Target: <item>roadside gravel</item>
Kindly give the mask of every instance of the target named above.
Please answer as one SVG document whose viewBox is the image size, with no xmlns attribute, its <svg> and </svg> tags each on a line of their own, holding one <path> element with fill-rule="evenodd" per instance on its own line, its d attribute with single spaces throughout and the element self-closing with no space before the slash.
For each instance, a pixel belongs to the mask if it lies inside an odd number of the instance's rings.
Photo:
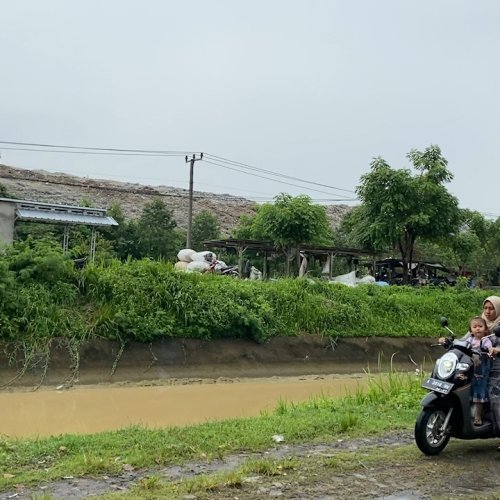
<svg viewBox="0 0 500 500">
<path fill-rule="evenodd" d="M 240 453 L 210 462 L 203 460 L 182 465 L 144 470 L 137 470 L 125 465 L 122 475 L 78 478 L 69 477 L 28 488 L 20 486 L 15 490 L 1 493 L 0 499 L 32 499 L 42 495 L 46 498 L 59 499 L 79 499 L 114 492 L 126 491 L 154 475 L 165 481 L 178 481 L 213 474 L 235 471 L 248 460 L 269 460 L 279 464 L 290 460 L 291 467 L 278 467 L 273 475 L 254 474 L 243 477 L 242 482 L 236 486 L 222 486 L 212 490 L 187 494 L 180 497 L 186 500 L 203 499 L 220 499 L 247 500 L 260 498 L 307 499 L 377 499 L 381 500 L 466 498 L 471 499 L 500 499 L 500 455 L 497 451 L 498 440 L 466 441 L 453 440 L 445 451 L 438 457 L 427 457 L 421 454 L 414 444 L 412 431 L 400 431 L 382 436 L 350 440 L 338 440 L 331 443 L 288 445 L 285 440 L 262 453 Z M 146 495 L 135 498 L 154 498 Z"/>
</svg>

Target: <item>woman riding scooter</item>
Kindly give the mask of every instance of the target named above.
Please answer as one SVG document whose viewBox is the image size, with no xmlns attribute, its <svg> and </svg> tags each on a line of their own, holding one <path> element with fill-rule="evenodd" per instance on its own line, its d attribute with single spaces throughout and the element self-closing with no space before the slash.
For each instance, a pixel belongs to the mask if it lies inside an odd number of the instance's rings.
<svg viewBox="0 0 500 500">
<path fill-rule="evenodd" d="M 500 296 L 488 296 L 483 302 L 483 308 L 481 316 L 486 321 L 488 328 L 491 334 L 493 326 L 500 325 Z M 440 337 L 438 341 L 441 345 L 445 341 L 445 337 Z M 467 338 L 471 333 L 467 333 L 463 338 Z"/>
<path fill-rule="evenodd" d="M 491 388 L 495 414 L 491 416 L 491 411 L 487 411 L 485 420 L 473 422 L 478 415 L 476 406 L 471 405 L 474 398 L 485 401 L 486 390 L 475 387 L 477 362 L 484 360 L 491 363 L 490 355 L 500 354 L 500 325 L 493 326 L 484 351 L 471 340 L 471 333 L 460 339 L 456 339 L 454 334 L 448 327 L 448 320 L 443 316 L 439 322 L 452 335 L 439 342 L 446 347 L 446 352 L 437 360 L 430 376 L 423 380 L 421 386 L 429 391 L 421 401 L 422 408 L 416 420 L 414 433 L 417 446 L 425 454 L 431 456 L 437 455 L 443 451 L 451 438 L 464 439 L 486 439 L 500 437 L 500 362 L 495 362 L 495 370 L 488 389 Z M 482 322 L 482 331 L 475 331 L 475 340 L 485 340 L 486 322 L 495 323 L 491 309 L 495 309 L 494 305 L 500 304 L 500 297 L 490 297 L 484 301 L 484 314 L 486 318 L 477 318 L 477 323 Z"/>
<path fill-rule="evenodd" d="M 492 364 L 489 377 L 488 388 L 489 403 L 492 418 L 497 432 L 500 431 L 500 338 L 496 336 L 492 336 L 493 347 L 489 351 L 494 358 Z M 482 316 L 486 321 L 491 333 L 494 327 L 500 325 L 500 297 L 496 296 L 488 296 L 483 303 L 483 312 Z M 500 445 L 497 449 L 500 451 Z"/>
</svg>

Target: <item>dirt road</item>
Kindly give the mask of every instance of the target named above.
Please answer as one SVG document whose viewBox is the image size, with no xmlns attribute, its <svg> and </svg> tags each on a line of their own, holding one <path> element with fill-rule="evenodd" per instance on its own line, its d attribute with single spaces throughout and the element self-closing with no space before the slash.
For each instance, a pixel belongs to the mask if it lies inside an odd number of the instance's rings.
<svg viewBox="0 0 500 500">
<path fill-rule="evenodd" d="M 142 497 L 140 487 L 150 476 L 159 476 L 162 480 L 177 481 L 217 473 L 230 473 L 249 461 L 267 461 L 273 465 L 265 472 L 246 474 L 237 484 L 226 484 L 211 490 L 194 491 L 177 498 L 192 499 L 212 499 L 253 500 L 257 498 L 314 499 L 410 499 L 442 499 L 447 498 L 500 499 L 500 455 L 496 448 L 500 440 L 464 441 L 453 440 L 445 451 L 438 457 L 427 457 L 421 454 L 414 444 L 411 430 L 389 434 L 382 437 L 351 440 L 340 440 L 330 443 L 287 446 L 286 440 L 260 454 L 243 453 L 226 457 L 223 461 L 208 463 L 202 460 L 180 466 L 142 470 L 124 470 L 123 474 L 115 477 L 105 476 L 94 478 L 65 478 L 56 482 L 41 484 L 31 489 L 20 489 L 0 494 L 0 499 L 29 499 L 41 494 L 48 495 L 54 499 L 79 499 L 113 492 L 126 491 L 139 485 L 135 498 L 154 498 L 151 491 L 144 491 Z"/>
</svg>

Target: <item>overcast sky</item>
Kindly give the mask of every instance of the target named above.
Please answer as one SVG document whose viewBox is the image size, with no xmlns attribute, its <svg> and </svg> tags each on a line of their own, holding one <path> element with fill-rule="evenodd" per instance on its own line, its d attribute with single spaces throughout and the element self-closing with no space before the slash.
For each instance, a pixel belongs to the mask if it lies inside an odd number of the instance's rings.
<svg viewBox="0 0 500 500">
<path fill-rule="evenodd" d="M 0 143 L 1 163 L 22 168 L 35 168 L 124 181 L 188 188 L 189 170 L 182 152 L 202 152 L 245 164 L 195 162 L 194 190 L 234 194 L 258 200 L 269 200 L 278 193 L 306 194 L 317 201 L 349 199 L 374 157 L 381 156 L 394 168 L 410 167 L 406 154 L 413 148 L 422 150 L 434 143 L 440 146 L 455 179 L 447 186 L 463 207 L 500 217 L 498 186 L 500 158 L 499 136 L 500 106 L 500 2 L 496 0 L 247 0 L 84 0 L 18 0 L 2 2 L 0 37 L 1 90 L 0 141 L 106 148 L 177 151 L 182 155 L 158 157 L 70 154 L 13 150 Z M 309 184 L 248 169 L 248 166 L 317 183 Z"/>
</svg>

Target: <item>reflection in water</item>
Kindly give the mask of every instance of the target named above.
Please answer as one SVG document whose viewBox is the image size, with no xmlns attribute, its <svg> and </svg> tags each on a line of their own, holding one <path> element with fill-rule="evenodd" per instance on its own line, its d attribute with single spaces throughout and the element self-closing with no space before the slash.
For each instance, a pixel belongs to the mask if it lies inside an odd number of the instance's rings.
<svg viewBox="0 0 500 500">
<path fill-rule="evenodd" d="M 257 379 L 183 385 L 155 386 L 94 386 L 78 387 L 67 390 L 40 389 L 34 392 L 12 392 L 0 393 L 0 407 L 4 409 L 0 415 L 0 433 L 14 437 L 46 436 L 73 433 L 83 434 L 123 428 L 135 424 L 151 428 L 198 423 L 213 420 L 259 415 L 262 410 L 272 411 L 280 399 L 292 402 L 303 401 L 315 396 L 341 396 L 365 385 L 365 378 L 357 376 L 345 377 L 324 376 L 320 377 Z"/>
</svg>

